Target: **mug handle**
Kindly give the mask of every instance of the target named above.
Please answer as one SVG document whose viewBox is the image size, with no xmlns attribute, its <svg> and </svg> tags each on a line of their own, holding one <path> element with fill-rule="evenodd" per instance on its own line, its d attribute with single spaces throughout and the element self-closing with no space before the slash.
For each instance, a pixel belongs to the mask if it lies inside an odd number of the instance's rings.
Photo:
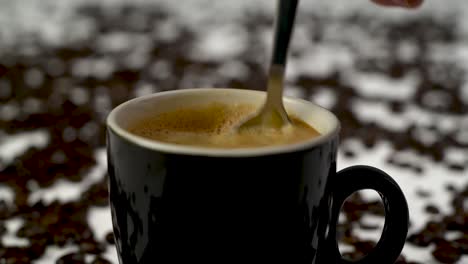
<svg viewBox="0 0 468 264">
<path fill-rule="evenodd" d="M 402 191 L 395 181 L 386 173 L 374 167 L 358 165 L 346 168 L 337 173 L 332 181 L 331 196 L 332 201 L 331 214 L 331 220 L 328 233 L 329 249 L 331 249 L 332 256 L 337 264 L 364 264 L 387 263 L 394 263 L 400 255 L 404 245 L 408 231 L 409 221 L 409 215 L 407 202 Z M 385 222 L 381 238 L 373 250 L 360 260 L 355 262 L 351 262 L 343 259 L 340 253 L 336 237 L 336 228 L 342 204 L 352 194 L 357 191 L 367 189 L 374 190 L 380 194 L 385 208 Z"/>
</svg>

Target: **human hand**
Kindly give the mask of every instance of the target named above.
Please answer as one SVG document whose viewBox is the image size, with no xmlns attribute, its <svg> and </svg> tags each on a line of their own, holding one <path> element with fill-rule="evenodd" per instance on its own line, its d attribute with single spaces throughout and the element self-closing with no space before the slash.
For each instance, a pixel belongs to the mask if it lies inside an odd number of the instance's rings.
<svg viewBox="0 0 468 264">
<path fill-rule="evenodd" d="M 425 0 L 370 0 L 378 4 L 386 6 L 396 6 L 408 8 L 415 8 L 420 6 L 424 1 Z"/>
</svg>

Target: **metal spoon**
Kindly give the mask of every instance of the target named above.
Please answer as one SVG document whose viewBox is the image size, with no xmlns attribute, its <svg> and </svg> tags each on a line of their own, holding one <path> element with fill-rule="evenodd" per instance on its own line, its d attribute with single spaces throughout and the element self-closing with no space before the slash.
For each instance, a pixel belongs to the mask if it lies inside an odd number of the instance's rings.
<svg viewBox="0 0 468 264">
<path fill-rule="evenodd" d="M 298 0 L 278 0 L 277 14 L 272 59 L 269 70 L 269 75 L 266 101 L 261 110 L 254 117 L 249 119 L 238 127 L 240 130 L 260 126 L 271 128 L 280 128 L 290 124 L 291 122 L 285 110 L 282 99 L 283 91 L 283 86 L 288 48 L 293 28 Z"/>
</svg>

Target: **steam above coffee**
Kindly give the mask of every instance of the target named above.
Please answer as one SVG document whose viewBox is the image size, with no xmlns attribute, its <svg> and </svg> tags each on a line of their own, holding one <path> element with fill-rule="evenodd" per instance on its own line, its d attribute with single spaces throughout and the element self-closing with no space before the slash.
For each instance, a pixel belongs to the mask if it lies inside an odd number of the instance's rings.
<svg viewBox="0 0 468 264">
<path fill-rule="evenodd" d="M 255 106 L 247 104 L 235 104 L 211 103 L 209 104 L 185 108 L 179 108 L 171 111 L 155 114 L 137 121 L 131 125 L 128 129 L 133 134 L 153 140 L 169 143 L 194 146 L 216 148 L 247 148 L 278 145 L 297 143 L 303 141 L 316 137 L 320 135 L 315 129 L 301 120 L 292 116 L 293 125 L 280 129 L 266 128 L 258 127 L 241 131 L 234 129 L 238 124 L 257 111 Z"/>
</svg>

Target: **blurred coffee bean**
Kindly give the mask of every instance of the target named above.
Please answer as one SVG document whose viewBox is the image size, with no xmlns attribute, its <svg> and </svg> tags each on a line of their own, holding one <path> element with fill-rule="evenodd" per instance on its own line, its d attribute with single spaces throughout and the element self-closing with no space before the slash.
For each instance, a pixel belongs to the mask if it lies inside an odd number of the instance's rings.
<svg viewBox="0 0 468 264">
<path fill-rule="evenodd" d="M 453 243 L 447 242 L 443 242 L 445 243 L 439 243 L 435 249 L 432 253 L 434 257 L 434 258 L 443 263 L 454 263 L 458 261 L 461 257 L 462 252 Z"/>
<path fill-rule="evenodd" d="M 115 242 L 114 236 L 113 232 L 110 232 L 106 234 L 105 239 L 109 244 L 114 244 Z"/>
<path fill-rule="evenodd" d="M 85 257 L 83 254 L 77 253 L 69 253 L 71 254 L 67 254 L 59 258 L 56 262 L 56 264 L 85 264 Z"/>
</svg>

